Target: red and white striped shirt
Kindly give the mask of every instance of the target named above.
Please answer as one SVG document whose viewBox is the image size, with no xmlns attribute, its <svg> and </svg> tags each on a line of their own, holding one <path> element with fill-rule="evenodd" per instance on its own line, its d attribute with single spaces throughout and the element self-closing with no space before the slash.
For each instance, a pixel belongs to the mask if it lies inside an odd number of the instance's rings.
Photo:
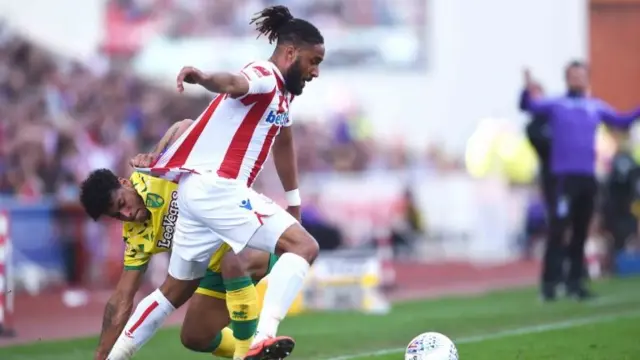
<svg viewBox="0 0 640 360">
<path fill-rule="evenodd" d="M 220 177 L 245 181 L 248 187 L 252 185 L 267 159 L 273 143 L 281 128 L 290 126 L 292 121 L 289 115 L 289 105 L 294 97 L 285 90 L 283 76 L 273 63 L 266 61 L 258 61 L 250 64 L 240 72 L 249 82 L 249 92 L 244 96 L 234 99 L 225 94 L 217 95 L 194 123 L 161 156 L 151 168 L 138 170 L 163 178 L 175 181 L 184 173 L 201 173 L 215 170 Z"/>
</svg>

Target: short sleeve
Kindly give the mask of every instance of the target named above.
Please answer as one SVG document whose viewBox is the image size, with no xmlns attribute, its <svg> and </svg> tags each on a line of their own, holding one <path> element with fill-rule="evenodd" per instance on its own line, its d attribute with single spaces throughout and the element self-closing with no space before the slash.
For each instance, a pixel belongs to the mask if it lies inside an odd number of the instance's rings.
<svg viewBox="0 0 640 360">
<path fill-rule="evenodd" d="M 239 72 L 249 81 L 249 90 L 247 95 L 254 94 L 270 93 L 277 85 L 276 75 L 269 65 L 260 63 L 252 63 Z"/>
</svg>

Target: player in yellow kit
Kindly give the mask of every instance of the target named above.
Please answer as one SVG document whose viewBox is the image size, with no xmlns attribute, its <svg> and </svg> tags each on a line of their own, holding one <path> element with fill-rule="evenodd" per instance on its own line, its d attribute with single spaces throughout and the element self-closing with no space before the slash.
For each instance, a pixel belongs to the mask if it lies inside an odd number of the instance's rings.
<svg viewBox="0 0 640 360">
<path fill-rule="evenodd" d="M 140 286 L 143 275 L 150 260 L 155 254 L 167 252 L 171 249 L 173 233 L 178 215 L 177 200 L 177 185 L 169 181 L 134 172 L 129 179 L 120 178 L 107 169 L 93 171 L 82 185 L 81 201 L 87 212 L 94 219 L 106 215 L 123 221 L 123 239 L 126 245 L 124 256 L 124 270 L 115 292 L 106 305 L 101 336 L 95 359 L 105 360 L 121 333 L 133 338 L 137 329 L 135 315 L 129 319 L 133 305 L 133 299 Z M 208 270 L 191 301 L 183 323 L 181 338 L 186 347 L 195 351 L 212 353 L 218 356 L 230 358 L 242 358 L 247 351 L 255 331 L 258 313 L 257 296 L 253 283 L 266 275 L 275 261 L 275 257 L 267 253 L 249 249 L 236 256 L 226 244 L 217 249 L 211 259 Z M 182 132 L 170 130 L 160 143 L 166 142 L 165 146 Z M 186 120 L 176 124 L 172 129 L 179 129 L 185 126 Z M 253 276 L 253 280 L 247 276 L 247 271 Z M 224 327 L 231 322 L 232 329 Z"/>
</svg>

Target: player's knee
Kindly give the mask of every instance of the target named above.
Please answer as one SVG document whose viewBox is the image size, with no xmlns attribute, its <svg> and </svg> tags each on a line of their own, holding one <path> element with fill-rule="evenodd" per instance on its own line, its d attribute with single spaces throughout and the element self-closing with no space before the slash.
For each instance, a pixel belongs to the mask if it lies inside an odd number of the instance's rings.
<svg viewBox="0 0 640 360">
<path fill-rule="evenodd" d="M 250 275 L 254 279 L 258 278 L 262 278 L 265 274 L 267 270 L 269 263 L 270 254 L 266 252 L 249 248 L 245 248 L 244 250 L 237 255 L 245 270 L 246 274 Z"/>
<path fill-rule="evenodd" d="M 178 280 L 169 275 L 167 277 L 159 289 L 166 298 L 176 309 L 182 306 L 194 293 L 199 283 L 199 279 L 191 280 Z"/>
<path fill-rule="evenodd" d="M 181 341 L 184 347 L 192 351 L 199 352 L 208 352 L 211 345 L 211 339 L 207 338 L 196 333 L 192 331 L 186 330 L 184 326 L 181 331 Z"/>
<path fill-rule="evenodd" d="M 287 230 L 278 242 L 276 247 L 277 253 L 293 253 L 305 259 L 310 265 L 314 262 L 319 253 L 319 246 L 316 240 L 305 230 L 300 226 L 296 226 Z"/>
<path fill-rule="evenodd" d="M 318 255 L 320 250 L 318 242 L 311 235 L 307 233 L 308 237 L 305 241 L 303 248 L 303 253 L 301 256 L 307 260 L 311 264 L 314 262 Z"/>
</svg>

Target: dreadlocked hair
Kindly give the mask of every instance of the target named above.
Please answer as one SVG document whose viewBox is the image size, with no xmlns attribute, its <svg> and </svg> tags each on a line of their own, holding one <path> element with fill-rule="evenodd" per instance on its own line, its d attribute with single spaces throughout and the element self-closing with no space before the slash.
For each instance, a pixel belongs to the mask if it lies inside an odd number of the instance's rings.
<svg viewBox="0 0 640 360">
<path fill-rule="evenodd" d="M 86 212 L 93 220 L 97 220 L 100 216 L 106 213 L 112 204 L 112 192 L 121 187 L 118 178 L 114 173 L 107 169 L 99 169 L 90 173 L 87 179 L 83 181 L 80 187 L 80 201 Z"/>
<path fill-rule="evenodd" d="M 319 30 L 312 24 L 305 20 L 293 17 L 289 10 L 286 6 L 278 5 L 269 7 L 255 14 L 250 23 L 256 25 L 256 28 L 259 33 L 258 38 L 262 35 L 266 36 L 270 43 L 276 42 L 278 45 L 284 43 L 292 43 L 298 45 L 302 43 L 313 44 L 323 44 L 324 40 Z"/>
</svg>

